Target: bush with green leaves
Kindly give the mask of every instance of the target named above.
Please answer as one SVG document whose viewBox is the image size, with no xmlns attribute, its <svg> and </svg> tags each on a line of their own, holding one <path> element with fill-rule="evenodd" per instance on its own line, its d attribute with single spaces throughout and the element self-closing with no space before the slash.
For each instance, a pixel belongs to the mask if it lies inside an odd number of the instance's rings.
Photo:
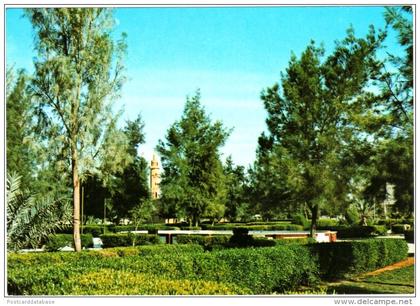
<svg viewBox="0 0 420 306">
<path fill-rule="evenodd" d="M 128 248 L 132 251 L 125 253 L 118 252 L 107 253 L 110 249 L 105 249 L 98 252 L 86 251 L 79 253 L 8 254 L 8 294 L 14 294 L 35 295 L 39 294 L 48 295 L 58 295 L 88 292 L 93 295 L 96 291 L 102 294 L 123 294 L 125 288 L 120 284 L 121 292 L 117 293 L 118 281 L 114 282 L 115 287 L 111 288 L 109 281 L 101 287 L 103 271 L 106 275 L 116 274 L 123 271 L 132 275 L 158 277 L 165 280 L 199 282 L 217 283 L 221 286 L 227 286 L 237 293 L 258 294 L 266 294 L 294 289 L 302 285 L 312 284 L 318 280 L 316 263 L 306 247 L 297 245 L 260 248 L 233 249 L 208 252 L 204 252 L 196 248 L 190 249 L 191 245 L 182 246 L 186 251 L 152 252 L 148 254 L 138 254 L 136 248 Z M 93 287 L 87 291 L 79 286 L 79 280 L 84 275 L 91 275 L 89 282 Z M 157 294 L 163 290 L 159 285 L 165 284 L 153 281 L 156 287 L 147 292 L 151 294 Z M 145 294 L 141 288 L 133 288 L 128 294 Z M 170 285 L 166 290 L 174 290 Z M 163 246 L 147 246 L 150 248 Z M 144 282 L 138 282 L 139 287 Z M 183 290 L 184 294 L 190 294 Z"/>
<path fill-rule="evenodd" d="M 411 226 L 408 224 L 395 224 L 391 226 L 391 229 L 392 233 L 397 234 L 403 234 L 405 231 L 410 230 Z"/>
<path fill-rule="evenodd" d="M 146 234 L 121 233 L 119 234 L 104 234 L 100 236 L 104 248 L 124 246 L 146 245 L 149 244 L 160 244 L 160 239 L 158 235 Z"/>
<path fill-rule="evenodd" d="M 55 234 L 49 236 L 47 241 L 45 244 L 45 249 L 48 251 L 57 251 L 61 248 L 66 247 L 74 247 L 74 243 L 73 236 L 72 234 Z M 92 234 L 81 234 L 81 240 L 82 248 L 89 248 L 93 247 L 93 238 Z"/>
<path fill-rule="evenodd" d="M 278 245 L 285 245 L 296 244 L 305 245 L 315 243 L 317 243 L 316 239 L 312 238 L 293 238 L 289 239 L 278 239 L 274 240 L 277 246 Z"/>
<path fill-rule="evenodd" d="M 309 228 L 310 224 L 310 221 L 302 214 L 296 214 L 292 216 L 292 223 L 298 225 L 303 226 L 303 228 Z"/>
<path fill-rule="evenodd" d="M 404 236 L 405 240 L 409 243 L 414 243 L 414 230 L 404 231 Z"/>
<path fill-rule="evenodd" d="M 202 225 L 202 228 L 206 230 L 232 230 L 239 227 L 248 229 L 249 231 L 253 230 L 254 231 L 269 230 L 267 231 L 276 230 L 302 231 L 305 228 L 301 225 L 293 224 L 283 222 L 275 223 L 268 223 L 258 222 L 259 224 L 245 223 L 247 224 L 239 223 L 232 223 L 220 225 Z M 256 221 L 252 223 L 257 223 Z"/>
<path fill-rule="evenodd" d="M 317 222 L 317 227 L 320 228 L 326 228 L 333 227 L 339 225 L 339 222 L 337 220 L 331 219 L 319 219 Z"/>
<path fill-rule="evenodd" d="M 318 230 L 327 230 L 336 231 L 337 233 L 337 238 L 341 239 L 346 238 L 367 238 L 372 237 L 378 234 L 384 234 L 383 232 L 384 228 L 376 226 L 362 226 L 358 225 L 348 226 L 340 225 L 338 226 L 337 226 L 318 227 Z"/>
<path fill-rule="evenodd" d="M 339 279 L 351 274 L 355 274 L 372 271 L 377 269 L 405 259 L 407 256 L 408 247 L 406 241 L 402 239 L 369 239 L 365 240 L 343 242 L 310 244 L 309 246 L 313 253 L 318 259 L 321 276 L 326 279 Z"/>
<path fill-rule="evenodd" d="M 205 250 L 209 250 L 210 251 L 214 249 L 225 248 L 230 239 L 230 235 L 218 235 L 208 236 L 200 235 L 196 235 L 190 234 L 192 235 L 178 235 L 176 236 L 176 240 L 177 244 L 197 244 L 202 246 Z"/>
<path fill-rule="evenodd" d="M 360 223 L 360 218 L 359 213 L 356 207 L 355 206 L 351 206 L 349 207 L 348 207 L 345 213 L 345 219 L 348 224 L 352 226 Z"/>
</svg>

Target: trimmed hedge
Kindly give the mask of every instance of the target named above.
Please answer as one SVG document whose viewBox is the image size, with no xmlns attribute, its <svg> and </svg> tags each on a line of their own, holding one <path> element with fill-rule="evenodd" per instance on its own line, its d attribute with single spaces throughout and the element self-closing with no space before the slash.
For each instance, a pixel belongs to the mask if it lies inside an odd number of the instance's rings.
<svg viewBox="0 0 420 306">
<path fill-rule="evenodd" d="M 411 226 L 408 224 L 395 224 L 391 226 L 391 231 L 395 234 L 402 234 L 406 231 L 411 229 Z"/>
<path fill-rule="evenodd" d="M 122 234 L 105 234 L 100 236 L 104 248 L 114 247 L 127 246 L 139 245 L 156 244 L 160 244 L 160 239 L 158 235 L 146 234 L 140 234 L 124 233 Z"/>
<path fill-rule="evenodd" d="M 377 230 L 381 231 L 384 229 L 373 226 L 350 226 L 352 227 L 346 226 L 328 226 L 324 227 L 320 226 L 316 229 L 321 230 L 326 230 L 337 231 L 337 237 L 338 239 L 349 238 L 367 238 L 372 237 L 378 234 L 380 234 Z"/>
<path fill-rule="evenodd" d="M 310 244 L 309 246 L 315 256 L 317 256 L 319 262 L 321 277 L 327 279 L 339 279 L 344 277 L 349 274 L 354 274 L 371 271 L 391 264 L 402 260 L 407 257 L 408 247 L 404 239 L 368 239 L 366 240 L 343 242 Z"/>
<path fill-rule="evenodd" d="M 300 231 L 304 230 L 304 227 L 300 225 L 295 224 L 283 223 L 265 224 L 263 225 L 250 225 L 246 224 L 234 223 L 235 224 L 213 225 L 215 226 L 209 225 L 202 225 L 202 228 L 206 230 L 232 230 L 239 227 L 248 229 L 249 231 L 254 230 L 281 230 Z"/>
<path fill-rule="evenodd" d="M 409 230 L 411 231 L 406 231 L 404 232 L 404 236 L 405 240 L 409 243 L 414 243 L 414 230 Z"/>
<path fill-rule="evenodd" d="M 230 284 L 226 284 L 213 281 L 191 280 L 178 280 L 164 279 L 154 275 L 123 271 L 116 271 L 109 269 L 103 270 L 96 272 L 91 272 L 78 277 L 73 277 L 74 286 L 69 290 L 69 294 L 74 295 L 237 295 L 250 294 L 252 291 Z"/>
<path fill-rule="evenodd" d="M 74 247 L 73 236 L 72 234 L 55 234 L 49 236 L 45 244 L 45 249 L 48 251 L 57 251 L 61 248 L 68 246 L 69 247 Z M 93 238 L 92 234 L 81 234 L 81 242 L 82 248 L 89 248 L 93 247 Z"/>
<path fill-rule="evenodd" d="M 176 238 L 176 242 L 181 245 L 184 244 L 197 244 L 201 246 L 206 250 L 210 250 L 224 248 L 226 247 L 228 242 L 230 238 L 230 235 L 217 235 L 213 236 L 193 235 L 177 235 Z"/>
<path fill-rule="evenodd" d="M 157 231 L 160 230 L 177 230 L 181 229 L 179 227 L 166 225 L 162 223 L 158 223 L 160 224 L 143 224 L 138 226 L 137 230 Z M 112 231 L 116 233 L 122 232 L 126 232 L 135 231 L 137 228 L 133 225 L 117 225 L 119 226 L 114 226 L 112 227 Z"/>
<path fill-rule="evenodd" d="M 124 294 L 116 292 L 118 285 L 118 273 L 129 273 L 133 277 L 142 275 L 153 278 L 158 276 L 160 280 L 150 281 L 158 287 L 149 290 L 147 294 L 157 294 L 163 290 L 160 285 L 164 284 L 163 280 L 170 280 L 183 283 L 184 281 L 215 284 L 232 288 L 241 288 L 233 291 L 237 293 L 262 294 L 292 290 L 302 285 L 308 285 L 318 280 L 316 264 L 308 249 L 304 246 L 293 245 L 264 248 L 233 249 L 210 252 L 162 252 L 145 256 L 129 255 L 123 257 L 109 256 L 95 252 L 68 253 L 63 255 L 58 253 L 50 254 L 8 254 L 8 293 L 16 295 L 37 295 L 88 294 L 96 292 L 103 294 Z M 90 275 L 88 283 L 96 287 L 88 290 L 79 287 L 79 280 L 84 275 Z M 115 280 L 115 288 L 103 280 L 104 273 Z M 134 293 L 145 294 L 138 288 L 134 288 L 126 294 Z M 170 289 L 177 285 L 169 285 Z M 122 279 L 127 276 L 121 274 Z M 121 290 L 125 287 L 120 284 Z M 131 279 L 135 284 L 137 280 Z M 191 285 L 194 289 L 199 287 Z M 138 286 L 144 282 L 140 281 Z"/>
<path fill-rule="evenodd" d="M 313 243 L 317 243 L 315 238 L 294 238 L 292 239 L 277 239 L 272 241 L 275 241 L 276 245 L 285 245 L 296 244 L 305 245 Z"/>
<path fill-rule="evenodd" d="M 337 278 L 356 273 L 371 271 L 404 259 L 407 255 L 407 243 L 401 239 L 370 239 L 366 240 L 332 243 L 326 243 L 302 245 L 293 244 L 264 248 L 249 248 L 220 250 L 206 253 L 199 245 L 163 245 L 108 249 L 97 251 L 17 254 L 8 253 L 8 294 L 17 295 L 121 294 L 266 294 L 288 292 L 296 289 L 302 285 L 310 285 L 319 281 L 319 275 L 327 279 Z M 145 284 L 149 278 L 152 285 Z"/>
<path fill-rule="evenodd" d="M 234 228 L 234 235 L 218 235 L 212 236 L 196 235 L 192 234 L 188 235 L 177 235 L 176 240 L 178 244 L 197 244 L 203 246 L 204 249 L 209 251 L 219 249 L 234 247 L 271 247 L 276 245 L 275 241 L 271 239 L 261 238 L 255 238 L 247 234 L 248 232 L 247 228 Z"/>
<path fill-rule="evenodd" d="M 333 219 L 320 219 L 317 221 L 317 225 L 318 227 L 322 227 L 326 228 L 329 227 L 338 226 L 339 224 L 339 222 L 337 220 Z"/>
</svg>

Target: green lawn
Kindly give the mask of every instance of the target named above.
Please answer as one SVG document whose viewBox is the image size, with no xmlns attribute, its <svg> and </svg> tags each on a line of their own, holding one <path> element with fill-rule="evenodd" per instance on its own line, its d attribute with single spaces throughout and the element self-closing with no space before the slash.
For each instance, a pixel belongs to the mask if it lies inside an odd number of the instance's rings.
<svg viewBox="0 0 420 306">
<path fill-rule="evenodd" d="M 363 277 L 351 280 L 347 280 L 329 284 L 327 291 L 330 294 L 404 294 L 410 294 L 414 293 L 414 265 L 386 272 L 373 276 Z"/>
</svg>

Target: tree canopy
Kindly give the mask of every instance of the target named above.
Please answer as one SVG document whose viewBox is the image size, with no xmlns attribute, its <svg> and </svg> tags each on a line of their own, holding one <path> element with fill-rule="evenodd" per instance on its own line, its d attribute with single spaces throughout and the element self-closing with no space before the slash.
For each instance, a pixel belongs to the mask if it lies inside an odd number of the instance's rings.
<svg viewBox="0 0 420 306">
<path fill-rule="evenodd" d="M 176 212 L 178 217 L 187 217 L 194 226 L 198 224 L 200 217 L 204 216 L 215 217 L 222 217 L 224 212 L 224 200 L 225 194 L 223 168 L 220 158 L 219 150 L 224 144 L 229 134 L 220 121 L 212 122 L 200 102 L 200 94 L 198 91 L 195 96 L 187 99 L 181 119 L 177 121 L 168 129 L 165 141 L 160 140 L 157 149 L 161 157 L 164 172 L 161 183 L 162 199 L 163 206 L 172 206 L 172 208 L 165 208 L 166 211 Z"/>
<path fill-rule="evenodd" d="M 48 148 L 57 147 L 62 158 L 60 162 L 72 175 L 73 199 L 74 210 L 73 217 L 75 247 L 77 251 L 81 250 L 79 233 L 80 215 L 80 177 L 100 169 L 100 173 L 105 176 L 111 172 L 116 172 L 129 158 L 124 154 L 127 143 L 126 139 L 116 128 L 116 116 L 112 114 L 112 104 L 118 96 L 124 79 L 123 74 L 124 67 L 122 60 L 126 47 L 124 37 L 115 43 L 110 35 L 114 22 L 111 9 L 103 8 L 37 8 L 35 9 L 26 9 L 26 14 L 32 24 L 35 34 L 35 48 L 38 53 L 34 61 L 35 73 L 31 86 L 37 105 L 37 111 L 44 124 L 44 133 L 48 138 Z"/>
</svg>

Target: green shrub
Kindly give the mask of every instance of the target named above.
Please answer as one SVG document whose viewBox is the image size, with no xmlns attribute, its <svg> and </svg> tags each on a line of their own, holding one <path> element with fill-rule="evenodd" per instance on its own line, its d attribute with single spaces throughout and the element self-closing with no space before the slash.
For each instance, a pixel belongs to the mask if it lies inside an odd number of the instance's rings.
<svg viewBox="0 0 420 306">
<path fill-rule="evenodd" d="M 277 245 L 284 245 L 297 244 L 304 245 L 313 243 L 317 243 L 315 238 L 297 238 L 295 239 L 278 239 L 274 240 Z"/>
<path fill-rule="evenodd" d="M 163 244 L 159 245 L 146 245 L 130 247 L 121 247 L 107 248 L 102 250 L 98 250 L 97 253 L 104 257 L 116 257 L 139 256 L 145 256 L 166 253 L 172 253 L 176 254 L 183 253 L 189 253 L 204 252 L 203 247 L 197 244 L 180 245 L 176 244 Z"/>
<path fill-rule="evenodd" d="M 394 234 L 402 234 L 407 230 L 409 230 L 411 226 L 408 224 L 395 224 L 391 226 L 391 229 Z"/>
<path fill-rule="evenodd" d="M 199 226 L 181 226 L 180 229 L 183 230 L 201 230 L 201 227 Z"/>
<path fill-rule="evenodd" d="M 405 231 L 404 234 L 405 240 L 409 243 L 414 243 L 414 230 L 408 230 L 410 231 Z"/>
<path fill-rule="evenodd" d="M 271 239 L 263 238 L 254 238 L 252 245 L 254 247 L 272 247 L 277 245 L 275 240 Z"/>
<path fill-rule="evenodd" d="M 113 228 L 113 232 L 117 233 L 122 232 L 128 232 L 138 230 L 156 231 L 161 230 L 177 230 L 181 228 L 174 226 L 166 225 L 163 223 L 158 223 L 156 224 L 140 224 L 136 230 L 136 226 L 131 224 L 129 225 L 122 225 L 114 226 Z"/>
<path fill-rule="evenodd" d="M 359 214 L 357 210 L 354 206 L 351 206 L 347 208 L 345 214 L 345 219 L 349 225 L 353 226 L 360 223 L 360 219 Z"/>
<path fill-rule="evenodd" d="M 379 235 L 381 235 L 382 236 L 387 234 L 387 227 L 384 225 L 373 225 L 374 229 L 374 234 Z"/>
<path fill-rule="evenodd" d="M 103 269 L 97 272 L 91 272 L 73 279 L 74 286 L 70 290 L 69 294 L 76 295 L 234 295 L 249 294 L 250 290 L 243 289 L 238 286 L 211 281 L 193 280 L 174 280 L 161 278 L 155 275 L 134 273 L 132 272 L 108 270 Z"/>
<path fill-rule="evenodd" d="M 249 231 L 249 229 L 244 227 L 238 227 L 231 230 L 233 231 L 233 235 L 240 236 L 244 236 L 248 235 Z"/>
<path fill-rule="evenodd" d="M 246 247 L 253 246 L 254 242 L 254 238 L 252 236 L 248 235 L 248 229 L 246 228 L 239 227 L 233 229 L 233 235 L 230 237 L 229 242 L 229 246 L 234 247 Z"/>
<path fill-rule="evenodd" d="M 339 279 L 344 277 L 349 274 L 354 274 L 371 271 L 402 260 L 407 257 L 407 253 L 408 249 L 407 244 L 403 239 L 368 239 L 366 240 L 330 243 L 321 243 L 309 245 L 314 255 L 318 258 L 321 276 L 326 279 Z"/>
<path fill-rule="evenodd" d="M 209 250 L 210 251 L 214 249 L 218 249 L 226 247 L 228 242 L 230 238 L 230 235 L 217 235 L 213 236 L 195 235 L 177 235 L 176 240 L 178 244 L 197 244 L 202 246 L 205 250 Z"/>
<path fill-rule="evenodd" d="M 306 217 L 302 214 L 296 214 L 292 216 L 292 223 L 295 224 L 303 226 L 304 228 L 308 228 L 310 225 L 310 221 L 306 219 Z"/>
<path fill-rule="evenodd" d="M 291 231 L 300 231 L 304 230 L 304 226 L 295 224 L 275 224 L 273 225 L 253 225 L 247 226 L 247 229 L 250 230 L 281 230 L 286 231 L 284 230 Z"/>
<path fill-rule="evenodd" d="M 399 219 L 389 218 L 387 219 L 382 219 L 378 220 L 377 224 L 380 225 L 384 225 L 388 227 L 388 229 L 391 229 L 391 226 L 395 224 L 399 224 L 403 223 L 403 219 Z"/>
<path fill-rule="evenodd" d="M 366 238 L 370 237 L 374 235 L 376 230 L 374 226 L 352 226 L 350 227 L 342 227 L 337 230 L 337 238 Z"/>
<path fill-rule="evenodd" d="M 332 227 L 337 226 L 339 222 L 337 220 L 331 219 L 319 219 L 317 222 L 317 226 L 320 227 L 327 229 L 330 227 Z"/>
<path fill-rule="evenodd" d="M 86 225 L 84 226 L 83 227 L 83 233 L 86 234 L 90 234 L 94 237 L 98 237 L 102 234 L 104 233 L 104 227 L 99 225 Z"/>
<path fill-rule="evenodd" d="M 105 234 L 100 236 L 104 248 L 124 246 L 140 245 L 151 244 L 160 244 L 160 239 L 158 235 L 142 234 L 122 233 L 124 234 Z"/>
<path fill-rule="evenodd" d="M 73 235 L 71 234 L 55 234 L 49 236 L 47 242 L 46 240 L 45 249 L 48 251 L 57 251 L 61 248 L 68 246 L 69 247 L 74 247 L 73 239 Z M 88 248 L 93 247 L 93 239 L 92 234 L 81 234 L 81 242 L 82 248 Z"/>
<path fill-rule="evenodd" d="M 161 279 L 188 283 L 181 288 L 194 287 L 193 293 L 186 293 L 183 288 L 180 294 L 195 294 L 199 283 L 205 288 L 216 282 L 221 286 L 227 286 L 237 293 L 265 294 L 294 289 L 301 285 L 307 285 L 317 280 L 317 267 L 313 257 L 305 246 L 296 245 L 261 248 L 232 249 L 210 252 L 201 252 L 194 245 L 194 252 L 189 248 L 193 245 L 181 246 L 191 250 L 185 252 L 181 251 L 177 252 L 157 252 L 142 256 L 137 256 L 135 248 L 125 248 L 131 250 L 122 254 L 118 249 L 109 256 L 110 249 L 96 252 L 27 254 L 8 254 L 8 294 L 25 295 L 101 294 L 146 294 L 141 287 L 140 282 L 129 291 L 123 291 L 127 283 L 136 280 L 124 281 L 125 275 L 117 273 L 127 273 L 134 277 L 142 275 L 149 277 L 154 285 L 147 294 L 166 294 L 162 285 L 168 284 L 168 290 L 173 290 L 174 283 L 155 282 L 154 277 Z M 77 280 L 83 279 L 84 274 L 90 276 L 82 286 Z M 227 291 L 220 291 L 220 294 L 228 294 Z M 108 274 L 103 272 L 108 270 L 113 270 Z M 106 281 L 101 279 L 105 278 L 112 280 Z M 150 250 L 155 246 L 149 246 Z"/>
<path fill-rule="evenodd" d="M 215 226 L 209 225 L 202 225 L 202 228 L 208 230 L 232 230 L 239 227 L 248 229 L 248 231 L 253 230 L 257 231 L 262 230 L 280 230 L 301 231 L 305 228 L 301 225 L 286 223 L 285 222 L 281 223 L 273 223 L 255 224 L 252 223 L 264 223 L 262 222 L 254 222 L 245 224 L 241 223 L 219 224 L 213 225 Z"/>
</svg>

